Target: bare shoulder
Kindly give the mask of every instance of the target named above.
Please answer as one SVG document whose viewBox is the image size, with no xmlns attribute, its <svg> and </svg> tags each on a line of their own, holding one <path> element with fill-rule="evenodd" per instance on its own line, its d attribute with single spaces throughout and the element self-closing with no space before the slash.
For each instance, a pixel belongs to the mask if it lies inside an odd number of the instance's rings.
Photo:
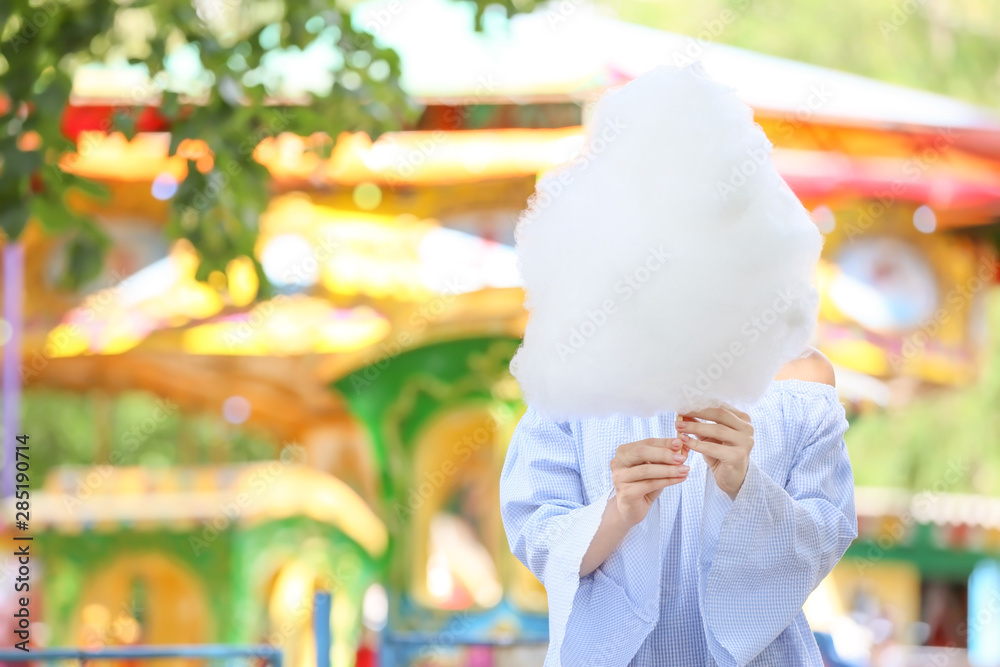
<svg viewBox="0 0 1000 667">
<path fill-rule="evenodd" d="M 832 363 L 817 349 L 809 346 L 807 353 L 801 357 L 786 363 L 781 369 L 774 379 L 779 380 L 796 379 L 827 384 L 836 387 L 835 373 Z"/>
</svg>

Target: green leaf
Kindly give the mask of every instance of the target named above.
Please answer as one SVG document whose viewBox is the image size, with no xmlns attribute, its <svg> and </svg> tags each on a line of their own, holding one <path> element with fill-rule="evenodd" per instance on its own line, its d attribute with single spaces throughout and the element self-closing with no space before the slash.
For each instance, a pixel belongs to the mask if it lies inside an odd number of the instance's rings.
<svg viewBox="0 0 1000 667">
<path fill-rule="evenodd" d="M 78 221 L 77 217 L 69 210 L 61 199 L 44 196 L 32 197 L 30 206 L 32 214 L 47 232 L 53 234 L 59 234 L 73 229 Z"/>
<path fill-rule="evenodd" d="M 59 158 L 76 147 L 62 135 L 62 119 L 72 89 L 71 75 L 81 65 L 110 58 L 143 65 L 158 84 L 178 86 L 165 75 L 164 61 L 175 48 L 189 47 L 203 73 L 202 79 L 166 92 L 141 86 L 125 94 L 112 118 L 112 129 L 134 138 L 141 109 L 136 105 L 157 92 L 162 96 L 158 112 L 170 121 L 170 155 L 186 137 L 205 140 L 216 157 L 212 175 L 201 174 L 189 163 L 189 174 L 172 200 L 168 233 L 189 239 L 204 259 L 198 275 L 224 268 L 233 257 L 253 254 L 260 216 L 269 204 L 271 188 L 269 172 L 251 158 L 258 141 L 286 132 L 336 137 L 342 131 L 365 131 L 374 136 L 415 121 L 420 110 L 400 87 L 401 66 L 397 53 L 374 45 L 370 35 L 355 28 L 348 12 L 325 0 L 290 0 L 278 3 L 224 2 L 225 16 L 200 18 L 191 0 L 64 0 L 46 3 L 29 0 L 0 0 L 0 18 L 45 10 L 49 19 L 26 39 L 13 41 L 10 34 L 1 46 L 9 66 L 0 76 L 0 89 L 10 100 L 13 112 L 0 118 L 0 215 L 5 231 L 18 235 L 33 214 L 47 233 L 73 235 L 65 284 L 77 284 L 98 271 L 106 240 L 91 219 L 66 208 L 66 194 L 72 189 L 107 202 L 107 187 L 59 169 Z M 268 29 L 280 47 L 304 48 L 317 39 L 334 39 L 349 68 L 361 78 L 361 86 L 351 90 L 339 84 L 313 98 L 308 106 L 275 106 L 273 82 L 245 80 L 273 50 L 262 48 L 260 37 Z M 29 131 L 41 137 L 42 150 L 21 152 L 16 143 Z M 389 65 L 389 74 L 375 82 L 362 64 L 383 60 Z M 142 13 L 149 32 L 122 29 Z M 32 195 L 32 177 L 42 179 L 43 192 Z M 229 77 L 232 93 L 225 97 L 217 87 Z M 504 6 L 520 5 L 533 0 L 501 0 Z M 261 270 L 262 295 L 270 289 Z M 332 141 L 320 149 L 325 155 L 332 146 Z M 243 59 L 231 67 L 235 53 Z"/>
<path fill-rule="evenodd" d="M 19 238 L 29 220 L 30 212 L 28 205 L 22 203 L 17 205 L 4 207 L 0 212 L 0 227 L 8 238 L 15 240 Z"/>
<path fill-rule="evenodd" d="M 81 232 L 71 238 L 66 249 L 67 255 L 67 271 L 61 278 L 61 284 L 68 289 L 77 289 L 94 279 L 101 273 L 107 248 L 107 243 L 88 232 Z"/>
<path fill-rule="evenodd" d="M 107 185 L 90 179 L 78 177 L 71 174 L 66 174 L 69 178 L 67 189 L 73 190 L 77 190 L 88 196 L 103 202 L 110 201 L 110 191 Z"/>
</svg>

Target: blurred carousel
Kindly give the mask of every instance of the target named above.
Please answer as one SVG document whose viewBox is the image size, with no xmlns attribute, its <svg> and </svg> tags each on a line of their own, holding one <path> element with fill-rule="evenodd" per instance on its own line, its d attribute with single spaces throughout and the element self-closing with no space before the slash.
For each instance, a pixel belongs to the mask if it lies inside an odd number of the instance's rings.
<svg viewBox="0 0 1000 667">
<path fill-rule="evenodd" d="M 56 470 L 37 499 L 47 577 L 44 606 L 53 645 L 73 645 L 105 636 L 122 611 L 115 642 L 272 641 L 284 646 L 294 667 L 316 664 L 308 613 L 283 632 L 284 622 L 317 589 L 333 592 L 331 657 L 337 666 L 369 661 L 377 641 L 382 666 L 539 665 L 547 632 L 545 590 L 509 552 L 499 517 L 496 486 L 508 439 L 524 407 L 507 369 L 526 321 L 512 244 L 514 224 L 539 175 L 570 158 L 584 141 L 581 125 L 594 94 L 698 46 L 709 73 L 738 87 L 775 145 L 774 161 L 827 238 L 818 276 L 822 318 L 814 343 L 836 363 L 841 396 L 855 411 L 906 401 L 918 392 L 971 383 L 977 375 L 983 341 L 982 294 L 997 281 L 997 220 L 1000 215 L 1000 120 L 953 100 L 614 21 L 581 8 L 563 20 L 559 72 L 536 66 L 552 47 L 543 12 L 515 18 L 513 33 L 469 35 L 469 56 L 457 71 L 428 48 L 420 22 L 449 26 L 462 5 L 419 0 L 406 20 L 393 21 L 382 36 L 412 65 L 407 87 L 427 108 L 417 128 L 380 137 L 343 134 L 329 159 L 318 160 L 302 137 L 283 135 L 265 140 L 254 155 L 271 171 L 275 195 L 263 218 L 254 255 L 196 282 L 197 254 L 184 242 L 168 243 L 163 230 L 169 198 L 187 163 L 169 155 L 166 133 L 144 132 L 132 139 L 92 134 L 119 93 L 112 75 L 90 81 L 64 123 L 86 149 L 67 168 L 109 185 L 110 201 L 76 200 L 77 208 L 93 214 L 114 241 L 103 275 L 80 293 L 66 294 L 54 285 L 65 249 L 32 225 L 24 239 L 24 272 L 5 262 L 5 281 L 17 281 L 24 291 L 22 376 L 26 385 L 111 393 L 139 389 L 170 400 L 182 410 L 217 415 L 237 409 L 247 422 L 298 452 L 200 555 L 190 543 L 242 495 L 253 494 L 252 469 L 224 465 L 153 472 L 120 468 L 73 512 L 60 503 L 105 468 Z M 985 522 L 982 542 L 949 547 L 978 557 L 997 553 L 996 524 Z M 473 74 L 490 64 L 514 69 L 486 90 Z M 253 263 L 259 262 L 278 294 L 261 300 Z M 857 549 L 879 543 L 874 514 Z M 139 598 L 149 613 L 140 619 L 128 602 Z M 899 575 L 912 593 L 912 569 Z M 598 34 L 610 47 L 592 48 Z"/>
</svg>

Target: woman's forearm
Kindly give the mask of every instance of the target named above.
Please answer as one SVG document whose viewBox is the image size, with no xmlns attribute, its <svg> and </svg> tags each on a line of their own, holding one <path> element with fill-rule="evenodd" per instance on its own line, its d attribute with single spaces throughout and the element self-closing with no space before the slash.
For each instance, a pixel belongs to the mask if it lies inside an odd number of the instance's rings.
<svg viewBox="0 0 1000 667">
<path fill-rule="evenodd" d="M 679 438 L 665 439 L 649 438 L 619 446 L 610 464 L 615 491 L 609 499 L 594 537 L 581 562 L 580 577 L 586 576 L 598 568 L 622 541 L 632 527 L 644 519 L 655 501 L 666 487 L 682 483 L 686 478 L 691 468 L 682 464 L 688 454 Z"/>
<path fill-rule="evenodd" d="M 584 577 L 597 569 L 622 541 L 633 525 L 627 522 L 622 518 L 618 508 L 617 497 L 613 495 L 609 500 L 596 533 L 581 563 L 580 576 Z"/>
</svg>

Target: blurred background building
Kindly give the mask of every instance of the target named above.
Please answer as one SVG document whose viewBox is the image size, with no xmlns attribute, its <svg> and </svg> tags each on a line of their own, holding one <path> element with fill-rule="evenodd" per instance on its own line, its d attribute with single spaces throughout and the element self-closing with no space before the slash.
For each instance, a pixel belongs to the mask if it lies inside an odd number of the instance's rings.
<svg viewBox="0 0 1000 667">
<path fill-rule="evenodd" d="M 266 642 L 281 647 L 292 667 L 317 664 L 464 666 L 541 665 L 547 629 L 544 588 L 510 554 L 500 521 L 497 484 L 507 441 L 524 407 L 507 367 L 526 322 L 512 241 L 514 226 L 539 176 L 579 151 L 590 105 L 601 92 L 663 63 L 701 62 L 712 76 L 735 87 L 775 145 L 774 161 L 827 239 L 817 278 L 823 300 L 815 345 L 836 364 L 839 390 L 853 422 L 847 438 L 858 484 L 859 538 L 806 606 L 833 665 L 1000 664 L 1000 301 L 997 294 L 1000 205 L 1000 122 L 995 80 L 975 103 L 722 43 L 755 43 L 747 25 L 767 17 L 744 1 L 703 8 L 691 37 L 615 17 L 606 4 L 510 5 L 514 17 L 457 0 L 390 0 L 357 4 L 340 18 L 297 7 L 284 20 L 304 19 L 309 46 L 299 49 L 266 13 L 252 21 L 253 48 L 223 30 L 257 3 L 191 2 L 177 42 L 200 43 L 201 55 L 164 58 L 158 75 L 127 51 L 135 34 L 160 35 L 156 13 L 116 15 L 128 63 L 101 58 L 102 41 L 87 42 L 96 62 L 74 68 L 67 103 L 18 109 L 18 79 L 0 80 L 3 113 L 20 155 L 44 151 L 47 136 L 64 136 L 67 152 L 22 167 L 6 152 L 0 176 L 31 171 L 23 226 L 10 206 L 3 239 L 4 444 L 27 432 L 32 449 L 32 517 L 40 593 L 32 597 L 37 647 Z M 866 17 L 856 49 L 882 49 L 870 37 L 937 25 L 937 2 L 915 14 L 884 4 L 882 22 Z M 680 3 L 636 3 L 618 8 L 624 16 L 654 25 L 670 24 Z M 329 644 L 317 640 L 315 594 L 330 593 Z M 1000 16 L 969 2 L 964 17 L 1000 25 Z M 31 13 L 8 31 L 7 45 L 27 34 Z M 851 42 L 851 35 L 836 30 L 815 39 Z M 45 21 L 18 54 L 46 37 Z M 18 69 L 18 56 L 8 54 L 0 73 Z M 237 86 L 218 71 L 244 72 Z M 3 606 L 17 606 L 5 584 Z M 206 55 L 210 36 L 221 55 Z M 62 207 L 45 201 L 56 190 Z"/>
</svg>

